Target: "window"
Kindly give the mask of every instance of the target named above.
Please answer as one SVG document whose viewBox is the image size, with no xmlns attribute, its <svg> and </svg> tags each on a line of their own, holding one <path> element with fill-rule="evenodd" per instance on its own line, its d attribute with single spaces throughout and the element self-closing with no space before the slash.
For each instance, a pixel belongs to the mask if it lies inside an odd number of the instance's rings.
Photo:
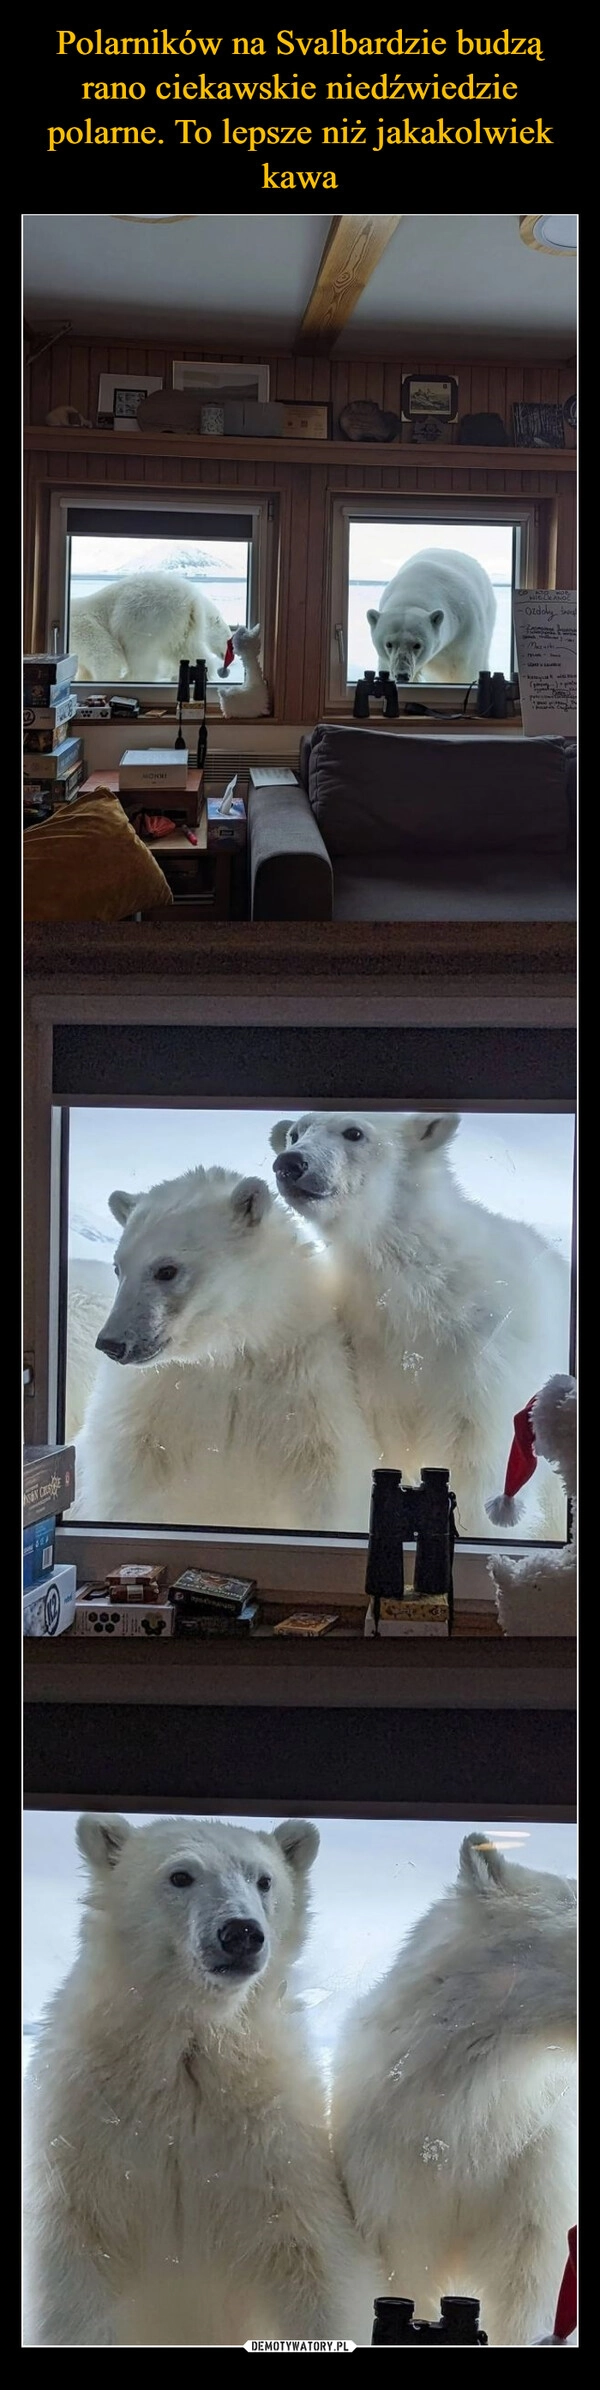
<svg viewBox="0 0 600 2390">
<path fill-rule="evenodd" d="M 333 501 L 333 513 L 329 701 L 336 704 L 348 697 L 366 669 L 398 666 L 399 686 L 408 678 L 412 694 L 428 687 L 428 705 L 436 688 L 446 694 L 450 682 L 464 690 L 484 666 L 510 679 L 515 668 L 512 621 L 512 590 L 529 583 L 534 552 L 535 508 L 518 503 L 465 500 L 412 500 L 403 498 L 392 503 L 381 500 Z M 366 614 L 381 609 L 382 594 L 399 571 L 426 548 L 449 551 L 472 561 L 487 577 L 478 583 L 485 621 L 493 626 L 479 657 L 472 648 L 468 671 L 453 659 L 446 679 L 444 667 L 444 637 L 438 649 L 439 632 L 432 637 L 430 654 L 421 645 L 399 659 L 377 650 Z"/>
<path fill-rule="evenodd" d="M 567 1111 L 395 1108 L 378 1104 L 316 1104 L 292 1093 L 285 1103 L 231 1108 L 72 1103 L 63 1108 L 62 1393 L 67 1439 L 78 1438 L 76 1521 L 192 1529 L 217 1534 L 365 1537 L 373 1467 L 383 1460 L 413 1478 L 424 1465 L 449 1466 L 461 1538 L 494 1541 L 484 1504 L 503 1489 L 514 1417 L 550 1375 L 570 1369 L 573 1118 Z M 566 1507 L 555 1473 L 541 1464 L 525 1492 L 512 1540 L 565 1541 Z M 354 1357 L 349 1373 L 339 1325 Z"/>
<path fill-rule="evenodd" d="M 348 2221 L 345 2266 L 342 2212 L 319 2237 L 319 2282 L 329 2330 L 368 2344 L 381 2280 L 363 2200 L 370 2196 L 388 2258 L 387 2297 L 414 2297 L 417 2317 L 438 2313 L 439 2294 L 476 2296 L 490 2344 L 533 2345 L 551 2330 L 566 2255 L 564 2204 L 575 2207 L 576 1829 L 566 1810 L 445 1806 L 384 1814 L 312 1803 L 310 1756 L 299 1769 L 304 1812 L 216 1795 L 206 1820 L 192 1801 L 119 1802 L 116 1817 L 87 1801 L 83 1840 L 100 1886 L 90 1904 L 82 1897 L 89 1879 L 70 1810 L 29 1808 L 24 1817 L 23 2049 L 25 2085 L 27 2346 L 51 2335 L 43 2298 L 60 2296 L 63 2345 L 81 2342 L 84 2295 L 91 2296 L 86 2340 L 106 2344 L 106 2304 L 126 2293 L 139 2265 L 136 2344 L 203 2345 L 212 2342 L 247 2344 L 251 2333 L 292 2328 L 274 2312 L 276 2226 L 295 2254 L 293 2330 L 313 2337 L 312 2266 L 300 2265 L 311 2208 L 304 2184 L 313 2130 L 319 2134 L 319 2216 L 324 2217 L 325 2126 L 330 2120 L 338 2173 L 350 2192 L 358 2233 Z M 516 2144 L 522 2134 L 540 2174 L 522 2188 L 520 2266 L 509 2264 Z M 561 2195 L 542 2244 L 533 2229 L 545 2167 L 550 2113 Z M 480 2170 L 482 2123 L 486 2128 L 486 2195 L 495 2201 L 495 2232 L 482 2235 L 472 2188 Z M 88 2256 L 91 2149 L 100 2259 Z M 68 2252 L 73 2233 L 73 2262 L 56 2273 L 42 2260 L 53 2240 Z M 197 2097 L 207 2054 L 201 2028 L 209 2015 L 210 2098 Z M 78 1999 L 72 1972 L 84 1944 L 86 1995 Z M 250 2234 L 258 2216 L 256 2249 L 238 2225 L 237 2190 Z M 229 2240 L 235 2252 L 234 2299 L 223 2262 Z M 76 2237 L 87 2224 L 86 2269 L 78 2270 Z M 240 2044 L 251 2060 L 251 2095 L 246 2099 Z M 299 1890 L 293 1937 L 289 1917 L 294 1879 Z M 268 2304 L 256 2323 L 257 2281 Z M 220 2099 L 228 2131 L 216 2133 Z M 419 2200 L 419 2233 L 407 2228 Z M 403 2224 L 411 2256 L 401 2258 Z"/>
<path fill-rule="evenodd" d="M 223 499 L 212 509 L 199 499 L 176 508 L 171 499 L 109 499 L 54 495 L 51 512 L 48 638 L 57 625 L 66 650 L 79 656 L 77 680 L 105 690 L 124 682 L 133 695 L 155 685 L 170 691 L 177 686 L 179 658 L 206 658 L 210 685 L 216 698 L 227 640 L 232 628 L 261 622 L 264 658 L 269 651 L 272 633 L 269 546 L 274 503 L 267 500 L 241 508 L 238 500 Z M 234 657 L 222 686 L 243 685 L 242 662 Z"/>
</svg>

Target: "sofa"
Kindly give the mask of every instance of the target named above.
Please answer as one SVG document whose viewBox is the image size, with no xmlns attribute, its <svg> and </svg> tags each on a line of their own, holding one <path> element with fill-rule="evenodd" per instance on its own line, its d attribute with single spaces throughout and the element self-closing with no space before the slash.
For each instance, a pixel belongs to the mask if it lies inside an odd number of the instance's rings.
<svg viewBox="0 0 600 2390">
<path fill-rule="evenodd" d="M 301 744 L 298 786 L 250 789 L 248 815 L 251 918 L 264 920 L 425 921 L 569 921 L 575 917 L 576 749 L 574 740 L 488 733 L 424 734 L 322 722 Z"/>
</svg>

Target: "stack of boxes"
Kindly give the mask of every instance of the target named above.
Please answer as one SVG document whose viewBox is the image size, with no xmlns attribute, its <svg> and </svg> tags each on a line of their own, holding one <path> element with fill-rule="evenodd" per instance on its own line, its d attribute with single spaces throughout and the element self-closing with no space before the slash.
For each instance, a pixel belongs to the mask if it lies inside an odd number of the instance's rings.
<svg viewBox="0 0 600 2390">
<path fill-rule="evenodd" d="M 75 1617 L 76 1569 L 72 1564 L 54 1564 L 56 1524 L 58 1516 L 72 1505 L 75 1488 L 75 1452 L 71 1446 L 25 1447 L 23 1474 L 23 1635 L 31 1637 L 56 1635 L 71 1626 Z"/>
<path fill-rule="evenodd" d="M 70 731 L 78 706 L 78 698 L 71 694 L 71 683 L 76 673 L 78 660 L 76 654 L 25 656 L 23 664 L 24 819 L 26 827 L 53 814 L 56 806 L 71 802 L 83 782 L 84 774 L 83 741 Z"/>
</svg>

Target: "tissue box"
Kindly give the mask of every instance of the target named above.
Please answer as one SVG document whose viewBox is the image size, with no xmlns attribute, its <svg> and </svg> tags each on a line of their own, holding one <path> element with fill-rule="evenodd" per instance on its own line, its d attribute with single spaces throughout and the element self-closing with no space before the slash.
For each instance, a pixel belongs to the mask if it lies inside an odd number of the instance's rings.
<svg viewBox="0 0 600 2390">
<path fill-rule="evenodd" d="M 118 784 L 119 792 L 166 790 L 187 790 L 189 755 L 186 749 L 151 748 L 126 750 L 119 761 Z"/>
<path fill-rule="evenodd" d="M 27 1637 L 50 1637 L 64 1632 L 73 1624 L 76 1608 L 76 1567 L 72 1564 L 61 1564 L 54 1569 L 49 1577 L 35 1583 L 23 1595 L 23 1635 Z"/>
<path fill-rule="evenodd" d="M 246 843 L 246 813 L 244 799 L 236 795 L 227 814 L 219 815 L 219 798 L 207 798 L 207 847 L 209 852 L 217 846 L 244 847 Z"/>
<path fill-rule="evenodd" d="M 54 1561 L 56 1518 L 52 1516 L 25 1526 L 23 1533 L 23 1590 L 29 1589 L 48 1576 L 53 1571 Z"/>
<path fill-rule="evenodd" d="M 173 1633 L 173 1609 L 170 1602 L 160 1603 L 128 1600 L 121 1604 L 107 1596 L 98 1596 L 93 1592 L 84 1590 L 79 1596 L 75 1608 L 75 1629 L 77 1634 L 92 1635 L 98 1638 L 112 1639 L 116 1637 L 135 1638 L 160 1641 Z"/>
</svg>

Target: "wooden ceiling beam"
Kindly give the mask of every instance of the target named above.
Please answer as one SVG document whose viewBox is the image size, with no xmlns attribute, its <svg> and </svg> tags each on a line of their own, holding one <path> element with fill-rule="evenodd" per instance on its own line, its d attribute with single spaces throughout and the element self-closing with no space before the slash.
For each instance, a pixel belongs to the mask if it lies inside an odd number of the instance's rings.
<svg viewBox="0 0 600 2390">
<path fill-rule="evenodd" d="M 314 284 L 295 344 L 296 349 L 322 354 L 330 352 L 354 310 L 401 220 L 400 215 L 371 215 L 349 214 L 334 217 L 327 238 Z"/>
</svg>

